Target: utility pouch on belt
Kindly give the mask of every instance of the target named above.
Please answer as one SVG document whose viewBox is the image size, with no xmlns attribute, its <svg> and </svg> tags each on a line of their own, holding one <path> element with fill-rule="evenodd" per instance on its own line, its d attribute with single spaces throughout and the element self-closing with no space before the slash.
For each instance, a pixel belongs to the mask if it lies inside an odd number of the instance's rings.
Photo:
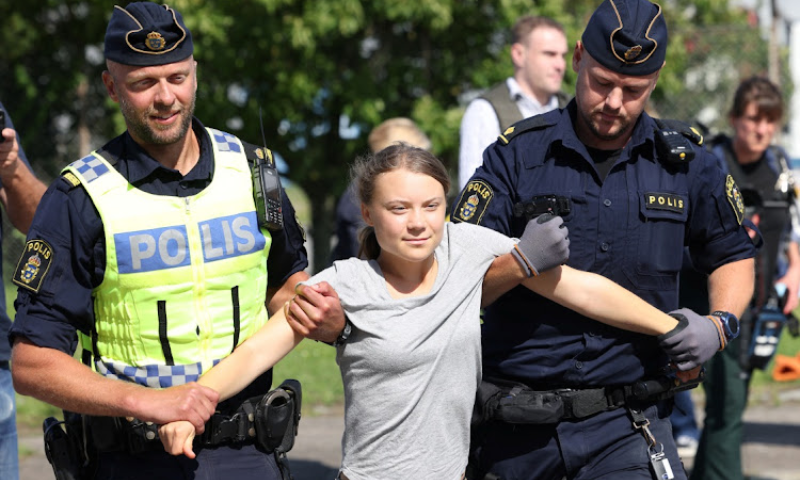
<svg viewBox="0 0 800 480">
<path fill-rule="evenodd" d="M 484 379 L 479 386 L 476 403 L 476 416 L 475 420 L 481 423 L 493 420 L 513 424 L 549 424 L 556 423 L 564 417 L 564 405 L 560 396 L 550 392 L 539 392 L 531 390 L 526 386 L 502 380 L 490 379 Z"/>
<path fill-rule="evenodd" d="M 289 379 L 284 381 L 280 386 L 261 397 L 256 408 L 256 420 L 255 418 L 257 442 L 265 451 L 281 454 L 292 450 L 301 415 L 302 391 L 298 380 Z"/>
</svg>

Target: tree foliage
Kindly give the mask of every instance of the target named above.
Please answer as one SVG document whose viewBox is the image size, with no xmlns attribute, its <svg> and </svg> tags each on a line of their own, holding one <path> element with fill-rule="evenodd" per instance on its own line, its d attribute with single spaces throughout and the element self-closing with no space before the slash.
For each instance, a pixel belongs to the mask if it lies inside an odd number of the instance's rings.
<svg viewBox="0 0 800 480">
<path fill-rule="evenodd" d="M 481 89 L 512 74 L 508 50 L 509 28 L 521 14 L 549 15 L 564 23 L 571 43 L 578 38 L 598 0 L 204 0 L 175 0 L 169 3 L 182 13 L 194 36 L 199 82 L 197 116 L 208 125 L 231 131 L 247 141 L 261 143 L 260 111 L 267 145 L 288 161 L 291 179 L 300 184 L 311 198 L 316 266 L 326 265 L 335 200 L 347 184 L 348 166 L 355 156 L 367 153 L 366 138 L 371 128 L 386 118 L 397 116 L 413 117 L 434 141 L 434 152 L 456 173 L 458 130 L 465 103 Z M 39 0 L 35 2 L 5 2 L 0 8 L 5 27 L 0 33 L 5 48 L 0 53 L 0 82 L 3 98 L 23 136 L 24 146 L 38 170 L 51 176 L 68 163 L 122 131 L 124 124 L 114 105 L 107 98 L 99 75 L 103 69 L 102 42 L 111 4 L 98 0 Z M 671 30 L 679 33 L 682 25 L 743 21 L 742 16 L 728 9 L 727 0 L 676 0 L 663 2 Z M 682 94 L 687 56 L 686 37 L 680 33 L 672 36 L 667 68 L 661 78 L 656 98 Z M 570 92 L 574 83 L 569 56 L 565 89 Z"/>
</svg>

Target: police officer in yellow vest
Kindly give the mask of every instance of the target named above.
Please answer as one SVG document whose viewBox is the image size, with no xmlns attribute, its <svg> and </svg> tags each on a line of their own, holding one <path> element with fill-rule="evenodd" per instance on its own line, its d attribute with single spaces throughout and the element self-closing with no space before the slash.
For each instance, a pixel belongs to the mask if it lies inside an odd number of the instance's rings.
<svg viewBox="0 0 800 480">
<path fill-rule="evenodd" d="M 193 382 L 267 322 L 268 312 L 281 307 L 294 293 L 294 284 L 309 277 L 302 232 L 288 198 L 282 196 L 283 229 L 271 231 L 258 225 L 249 160 L 262 151 L 227 133 L 203 126 L 193 115 L 197 82 L 192 38 L 179 13 L 169 7 L 142 1 L 114 8 L 105 37 L 107 68 L 102 79 L 112 100 L 119 103 L 128 130 L 91 154 L 69 165 L 49 188 L 40 205 L 13 280 L 18 285 L 17 316 L 10 337 L 13 344 L 12 371 L 16 390 L 83 416 L 83 432 L 93 458 L 91 471 L 83 470 L 86 478 L 115 479 L 141 478 L 266 479 L 282 478 L 275 460 L 251 436 L 219 427 L 241 412 L 244 400 L 263 395 L 272 387 L 270 371 L 237 396 L 217 405 L 218 394 Z M 128 429 L 131 417 L 156 424 L 187 418 L 202 432 L 197 459 L 167 456 L 158 442 L 134 443 Z M 345 323 L 338 302 L 330 301 L 327 315 L 335 325 Z M 72 359 L 80 336 L 83 363 Z"/>
</svg>

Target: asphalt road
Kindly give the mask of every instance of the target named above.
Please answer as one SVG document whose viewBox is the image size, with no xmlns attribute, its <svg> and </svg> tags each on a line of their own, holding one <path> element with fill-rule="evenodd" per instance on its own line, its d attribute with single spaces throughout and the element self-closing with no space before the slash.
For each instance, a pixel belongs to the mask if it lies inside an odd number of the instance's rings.
<svg viewBox="0 0 800 480">
<path fill-rule="evenodd" d="M 745 441 L 743 447 L 743 461 L 745 473 L 753 480 L 800 480 L 800 389 L 782 394 L 777 401 L 777 405 L 757 405 L 749 407 L 745 415 Z M 323 415 L 303 418 L 295 446 L 289 457 L 295 480 L 334 480 L 340 460 L 340 444 L 343 422 L 341 410 Z M 21 480 L 41 480 L 54 478 L 43 451 L 41 436 L 32 433 L 21 435 L 20 442 L 24 457 L 21 461 Z M 689 458 L 684 460 L 685 466 L 690 469 L 693 461 Z"/>
</svg>

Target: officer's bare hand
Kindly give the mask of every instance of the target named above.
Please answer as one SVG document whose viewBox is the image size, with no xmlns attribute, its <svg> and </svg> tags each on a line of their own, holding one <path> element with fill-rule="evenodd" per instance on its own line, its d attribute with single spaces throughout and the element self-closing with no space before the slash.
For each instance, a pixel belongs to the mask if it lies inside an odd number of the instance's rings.
<svg viewBox="0 0 800 480">
<path fill-rule="evenodd" d="M 321 282 L 315 285 L 298 285 L 295 290 L 297 295 L 291 300 L 285 309 L 289 325 L 298 333 L 311 339 L 330 343 L 334 342 L 345 326 L 345 317 L 337 292 L 326 282 Z"/>
<path fill-rule="evenodd" d="M 16 132 L 12 129 L 7 128 L 0 131 L 3 136 L 4 140 L 0 145 L 0 178 L 5 178 L 13 174 L 20 165 L 18 153 L 19 148 L 16 139 Z"/>
<path fill-rule="evenodd" d="M 679 324 L 673 330 L 657 337 L 660 346 L 670 357 L 680 371 L 690 371 L 700 366 L 714 355 L 721 347 L 720 331 L 714 321 L 710 318 L 696 313 L 689 309 L 683 308 L 668 313 L 679 320 Z"/>
<path fill-rule="evenodd" d="M 702 365 L 695 368 L 687 371 L 681 371 L 679 370 L 675 372 L 676 376 L 682 383 L 686 383 L 693 380 L 698 377 L 702 369 Z"/>
<path fill-rule="evenodd" d="M 159 426 L 159 436 L 166 452 L 176 456 L 182 454 L 191 459 L 196 458 L 192 448 L 192 443 L 195 436 L 195 431 L 194 427 L 190 422 L 184 421 L 178 421 Z"/>
<path fill-rule="evenodd" d="M 151 421 L 159 425 L 180 420 L 185 420 L 191 423 L 198 433 L 202 433 L 206 422 L 214 412 L 220 395 L 214 390 L 194 382 L 164 389 L 143 389 L 143 399 L 135 417 L 145 421 Z"/>
<path fill-rule="evenodd" d="M 569 244 L 568 231 L 561 217 L 550 214 L 545 214 L 529 221 L 516 247 L 512 253 L 529 276 L 533 276 L 567 262 L 569 258 Z"/>
</svg>

